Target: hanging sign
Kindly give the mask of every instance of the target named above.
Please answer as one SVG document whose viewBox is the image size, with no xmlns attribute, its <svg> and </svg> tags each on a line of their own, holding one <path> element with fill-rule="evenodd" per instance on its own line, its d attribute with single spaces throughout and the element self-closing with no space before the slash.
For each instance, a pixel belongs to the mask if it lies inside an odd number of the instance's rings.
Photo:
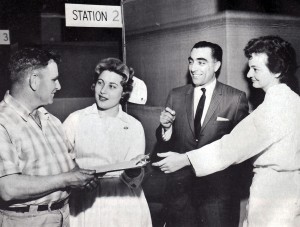
<svg viewBox="0 0 300 227">
<path fill-rule="evenodd" d="M 10 43 L 10 41 L 9 30 L 0 30 L 0 45 L 9 45 Z"/>
<path fill-rule="evenodd" d="M 65 3 L 65 10 L 66 26 L 75 27 L 104 27 L 117 28 L 121 28 L 122 26 L 121 6 L 113 6 L 99 5 L 77 4 L 73 4 Z"/>
</svg>

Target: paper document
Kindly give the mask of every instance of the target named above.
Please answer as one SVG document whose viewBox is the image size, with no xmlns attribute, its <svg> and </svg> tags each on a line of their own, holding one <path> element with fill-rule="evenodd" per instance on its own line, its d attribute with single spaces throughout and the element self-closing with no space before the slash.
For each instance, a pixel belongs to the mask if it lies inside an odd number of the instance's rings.
<svg viewBox="0 0 300 227">
<path fill-rule="evenodd" d="M 137 159 L 134 160 L 121 162 L 113 164 L 101 166 L 93 167 L 89 168 L 92 169 L 96 170 L 96 174 L 98 173 L 102 173 L 116 171 L 130 169 L 136 168 L 140 168 L 144 166 L 149 162 L 148 158 L 150 157 L 146 155 L 143 155 L 143 158 Z"/>
</svg>

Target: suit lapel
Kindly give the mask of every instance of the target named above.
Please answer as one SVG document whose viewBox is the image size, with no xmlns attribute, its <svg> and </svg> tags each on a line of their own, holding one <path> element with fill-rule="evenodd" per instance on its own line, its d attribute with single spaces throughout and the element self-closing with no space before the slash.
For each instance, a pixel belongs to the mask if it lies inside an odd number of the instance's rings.
<svg viewBox="0 0 300 227">
<path fill-rule="evenodd" d="M 220 100 L 222 96 L 222 84 L 220 84 L 217 80 L 216 86 L 213 92 L 212 98 L 207 112 L 202 126 L 201 128 L 201 132 L 202 132 L 213 115 L 216 109 L 220 102 Z"/>
<path fill-rule="evenodd" d="M 194 122 L 193 105 L 193 87 L 191 86 L 189 90 L 187 92 L 185 97 L 186 109 L 188 121 L 191 129 L 194 134 Z"/>
</svg>

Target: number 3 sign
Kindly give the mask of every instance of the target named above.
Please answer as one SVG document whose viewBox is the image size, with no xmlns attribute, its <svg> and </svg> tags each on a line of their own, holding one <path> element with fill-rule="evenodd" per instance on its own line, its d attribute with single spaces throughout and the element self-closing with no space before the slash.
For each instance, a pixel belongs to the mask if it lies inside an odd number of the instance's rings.
<svg viewBox="0 0 300 227">
<path fill-rule="evenodd" d="M 0 45 L 9 45 L 10 43 L 9 30 L 0 30 Z"/>
</svg>

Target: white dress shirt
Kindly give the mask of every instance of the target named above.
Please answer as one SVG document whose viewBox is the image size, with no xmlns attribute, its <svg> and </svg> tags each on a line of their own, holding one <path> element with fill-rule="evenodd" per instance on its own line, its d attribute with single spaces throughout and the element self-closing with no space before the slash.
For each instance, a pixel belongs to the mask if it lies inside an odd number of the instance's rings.
<svg viewBox="0 0 300 227">
<path fill-rule="evenodd" d="M 202 86 L 195 87 L 194 90 L 194 94 L 193 107 L 194 117 L 195 117 L 197 106 L 201 97 L 203 93 L 201 89 L 204 88 L 206 89 L 205 96 L 206 94 L 206 97 L 203 112 L 201 119 L 201 125 L 203 124 L 205 117 L 209 107 L 216 84 L 216 78 L 213 79 L 213 80 L 206 84 Z M 172 126 L 166 131 L 165 132 L 163 128 L 162 131 L 162 137 L 164 141 L 166 141 L 170 140 L 172 133 L 173 126 L 172 128 Z"/>
<path fill-rule="evenodd" d="M 205 96 L 206 94 L 206 97 L 203 112 L 201 119 L 201 125 L 203 124 L 204 120 L 210 104 L 212 97 L 212 95 L 216 85 L 216 80 L 215 78 L 207 84 L 200 86 L 194 88 L 194 101 L 193 99 L 194 107 L 194 118 L 196 113 L 196 112 L 199 101 L 203 93 L 201 89 L 204 88 L 206 89 Z"/>
</svg>

